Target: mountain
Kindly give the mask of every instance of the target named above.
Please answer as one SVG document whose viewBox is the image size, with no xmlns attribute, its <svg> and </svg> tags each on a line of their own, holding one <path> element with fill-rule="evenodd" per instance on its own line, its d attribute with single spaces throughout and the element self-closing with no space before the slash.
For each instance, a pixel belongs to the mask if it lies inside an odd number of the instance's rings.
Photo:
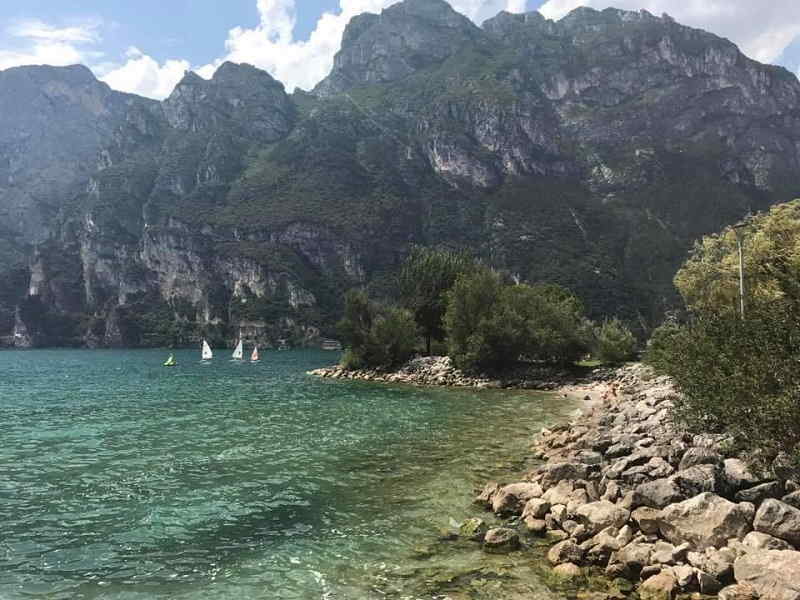
<svg viewBox="0 0 800 600">
<path fill-rule="evenodd" d="M 188 72 L 164 103 L 112 91 L 83 67 L 23 67 L 0 71 L 0 335 L 11 345 L 148 345 L 195 341 L 199 335 L 229 343 L 240 330 L 266 344 L 282 337 L 300 341 L 332 333 L 345 288 L 366 284 L 375 295 L 392 296 L 394 272 L 413 243 L 464 247 L 523 280 L 560 282 L 579 293 L 593 316 L 617 315 L 647 328 L 676 301 L 670 279 L 695 239 L 755 211 L 800 195 L 800 82 L 787 70 L 749 60 L 730 41 L 649 13 L 579 8 L 556 23 L 534 13 L 498 15 L 478 27 L 441 0 L 406 0 L 375 15 L 363 14 L 350 21 L 331 73 L 311 91 L 287 95 L 280 83 L 255 67 L 225 63 L 209 81 Z"/>
</svg>

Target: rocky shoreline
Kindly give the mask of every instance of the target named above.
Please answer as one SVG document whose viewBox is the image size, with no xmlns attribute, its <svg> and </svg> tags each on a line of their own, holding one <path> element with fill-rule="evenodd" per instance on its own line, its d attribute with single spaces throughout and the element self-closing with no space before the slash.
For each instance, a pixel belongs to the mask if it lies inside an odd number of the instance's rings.
<svg viewBox="0 0 800 600">
<path fill-rule="evenodd" d="M 642 600 L 669 600 L 684 592 L 718 596 L 727 600 L 800 600 L 800 485 L 777 465 L 765 473 L 754 472 L 741 460 L 726 453 L 726 438 L 719 435 L 691 435 L 674 428 L 668 411 L 677 394 L 668 378 L 656 376 L 641 364 L 618 369 L 615 377 L 604 384 L 600 401 L 589 403 L 580 417 L 570 423 L 542 431 L 532 450 L 544 462 L 521 481 L 503 485 L 490 481 L 476 501 L 508 521 L 503 526 L 490 529 L 478 518 L 462 524 L 461 535 L 480 542 L 488 552 L 511 551 L 532 537 L 543 536 L 552 544 L 547 555 L 555 576 L 577 580 L 599 570 L 610 578 L 630 580 Z"/>
<path fill-rule="evenodd" d="M 553 391 L 580 385 L 585 385 L 612 377 L 615 371 L 608 369 L 593 369 L 586 375 L 577 374 L 573 371 L 544 368 L 535 369 L 523 368 L 505 374 L 501 380 L 469 375 L 454 367 L 450 358 L 446 356 L 414 358 L 398 370 L 349 370 L 338 366 L 316 369 L 307 374 L 324 378 L 357 380 L 384 383 L 395 383 L 428 386 L 469 387 L 482 389 L 491 388 L 506 388 L 529 389 Z"/>
</svg>

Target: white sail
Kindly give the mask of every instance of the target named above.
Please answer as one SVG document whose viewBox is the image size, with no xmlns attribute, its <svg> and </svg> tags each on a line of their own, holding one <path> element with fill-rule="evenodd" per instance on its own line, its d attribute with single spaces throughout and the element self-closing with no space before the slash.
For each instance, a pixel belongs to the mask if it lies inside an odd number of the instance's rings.
<svg viewBox="0 0 800 600">
<path fill-rule="evenodd" d="M 241 339 L 240 339 L 233 353 L 232 358 L 235 360 L 242 360 L 243 356 L 243 343 Z"/>
<path fill-rule="evenodd" d="M 202 345 L 202 360 L 212 360 L 213 354 L 211 348 L 204 338 Z"/>
<path fill-rule="evenodd" d="M 251 362 L 257 362 L 260 360 L 259 355 L 258 348 L 257 344 L 254 348 L 250 358 Z"/>
</svg>

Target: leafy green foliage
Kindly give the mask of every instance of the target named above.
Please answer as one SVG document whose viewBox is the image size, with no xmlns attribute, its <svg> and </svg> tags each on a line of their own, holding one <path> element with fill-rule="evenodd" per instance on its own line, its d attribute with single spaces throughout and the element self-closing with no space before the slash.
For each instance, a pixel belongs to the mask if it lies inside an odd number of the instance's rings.
<svg viewBox="0 0 800 600">
<path fill-rule="evenodd" d="M 659 371 L 671 375 L 682 394 L 675 401 L 675 416 L 694 431 L 726 433 L 732 436 L 734 444 L 749 454 L 751 458 L 765 466 L 782 452 L 788 453 L 800 468 L 800 374 L 797 365 L 800 360 L 800 332 L 796 318 L 784 310 L 758 308 L 744 321 L 732 313 L 706 314 L 683 326 L 669 325 L 658 330 L 648 349 L 646 360 Z"/>
<path fill-rule="evenodd" d="M 552 363 L 573 363 L 587 351 L 585 319 L 581 302 L 567 290 L 554 285 L 505 285 L 496 273 L 485 267 L 460 277 L 448 295 L 448 305 L 445 317 L 445 329 L 448 336 L 450 355 L 458 367 L 469 370 L 502 370 L 522 359 Z"/>
<path fill-rule="evenodd" d="M 617 318 L 605 319 L 600 325 L 595 328 L 592 346 L 592 353 L 593 357 L 605 363 L 618 364 L 631 359 L 634 355 L 636 344 L 636 339 L 628 327 Z"/>
<path fill-rule="evenodd" d="M 403 309 L 378 304 L 370 300 L 362 290 L 352 290 L 347 293 L 345 300 L 344 316 L 338 326 L 340 334 L 347 348 L 342 360 L 342 366 L 349 369 L 372 368 L 389 368 L 405 362 L 414 354 L 417 338 L 417 327 L 410 312 Z"/>
<path fill-rule="evenodd" d="M 756 215 L 739 234 L 742 238 L 746 289 L 746 304 L 754 308 L 771 306 L 777 301 L 800 302 L 800 199 L 771 208 L 769 212 Z M 690 257 L 676 275 L 675 283 L 689 308 L 698 312 L 723 313 L 736 314 L 739 310 L 739 260 L 736 233 L 730 228 L 721 233 L 705 237 L 696 244 Z"/>
<path fill-rule="evenodd" d="M 443 249 L 434 249 L 418 246 L 414 247 L 401 268 L 398 278 L 398 286 L 402 302 L 414 315 L 415 320 L 426 340 L 426 352 L 430 354 L 432 340 L 442 341 L 444 337 L 443 319 L 446 307 L 446 292 L 452 288 L 458 276 L 466 271 L 473 263 L 466 254 Z"/>
</svg>

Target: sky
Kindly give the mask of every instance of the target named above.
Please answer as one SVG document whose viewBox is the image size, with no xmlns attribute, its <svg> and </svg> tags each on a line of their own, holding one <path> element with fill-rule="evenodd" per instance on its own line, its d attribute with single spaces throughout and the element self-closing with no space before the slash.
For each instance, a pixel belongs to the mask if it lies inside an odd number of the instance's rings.
<svg viewBox="0 0 800 600">
<path fill-rule="evenodd" d="M 1 0 L 0 5 L 0 70 L 27 64 L 65 65 L 83 63 L 113 88 L 158 99 L 167 97 L 186 70 L 194 70 L 207 79 L 224 60 L 250 63 L 265 70 L 284 83 L 290 92 L 295 88 L 310 89 L 329 72 L 345 26 L 351 17 L 362 12 L 378 12 L 397 0 L 187 0 Z M 582 4 L 600 9 L 610 6 L 632 10 L 646 9 L 657 15 L 667 13 L 681 23 L 708 30 L 735 41 L 747 55 L 759 61 L 780 64 L 796 73 L 800 71 L 800 0 L 449 0 L 454 8 L 479 24 L 503 9 L 513 13 L 539 9 L 547 18 L 557 19 Z"/>
</svg>

